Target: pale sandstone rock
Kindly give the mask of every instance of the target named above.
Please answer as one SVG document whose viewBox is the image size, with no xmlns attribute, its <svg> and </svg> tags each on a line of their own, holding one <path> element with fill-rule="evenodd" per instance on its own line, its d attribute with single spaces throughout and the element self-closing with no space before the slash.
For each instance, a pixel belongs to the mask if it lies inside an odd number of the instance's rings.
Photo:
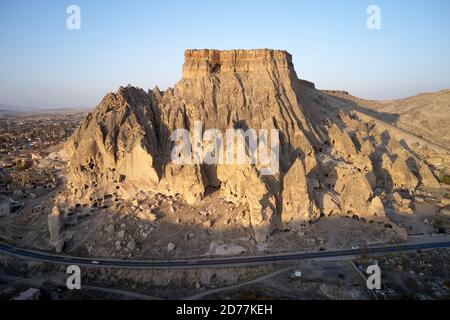
<svg viewBox="0 0 450 320">
<path fill-rule="evenodd" d="M 220 191 L 223 198 L 227 201 L 237 204 L 247 204 L 250 214 L 250 222 L 255 231 L 255 237 L 258 242 L 264 242 L 273 230 L 277 223 L 276 218 L 275 199 L 263 177 L 259 176 L 255 168 L 250 166 L 226 165 L 222 165 L 217 168 L 217 175 L 222 182 Z"/>
<path fill-rule="evenodd" d="M 396 192 L 391 195 L 391 199 L 401 206 L 404 207 L 409 207 L 411 203 L 411 200 L 403 198 L 401 194 L 398 192 Z"/>
<path fill-rule="evenodd" d="M 220 245 L 215 242 L 210 243 L 210 248 L 209 253 L 213 255 L 224 256 L 239 255 L 247 251 L 246 249 L 241 246 L 237 245 L 229 244 L 222 244 Z"/>
<path fill-rule="evenodd" d="M 381 135 L 378 130 L 376 126 L 372 128 L 369 133 L 370 137 L 374 140 L 376 145 L 381 145 L 383 142 Z"/>
<path fill-rule="evenodd" d="M 248 210 L 244 210 L 237 216 L 236 220 L 240 226 L 244 227 L 242 228 L 247 228 L 251 227 L 251 219 L 250 214 Z M 228 224 L 232 221 L 227 221 L 227 225 Z"/>
<path fill-rule="evenodd" d="M 341 130 L 336 124 L 332 124 L 331 128 L 328 131 L 329 136 L 333 147 L 333 152 L 344 157 L 349 159 L 353 158 L 357 155 L 357 151 L 355 145 L 350 137 L 347 132 Z"/>
<path fill-rule="evenodd" d="M 310 154 L 306 156 L 304 161 L 305 165 L 305 174 L 308 175 L 312 172 L 312 170 L 316 168 L 318 164 L 315 156 L 313 155 L 315 154 Z"/>
<path fill-rule="evenodd" d="M 273 227 L 271 218 L 277 215 L 275 202 L 280 183 L 278 174 L 265 183 L 258 182 L 259 178 L 251 178 L 258 184 L 252 189 L 235 187 L 245 175 L 241 174 L 224 174 L 222 169 L 196 165 L 176 165 L 171 163 L 170 156 L 173 146 L 169 135 L 177 128 L 193 129 L 195 121 L 200 121 L 204 130 L 212 128 L 225 132 L 229 127 L 279 129 L 280 135 L 286 138 L 280 149 L 280 169 L 287 168 L 300 153 L 306 165 L 306 173 L 316 166 L 312 143 L 320 143 L 321 139 L 317 128 L 313 125 L 307 110 L 299 103 L 301 88 L 306 84 L 298 79 L 292 64 L 292 58 L 287 52 L 266 49 L 225 51 L 209 50 L 186 50 L 182 80 L 173 88 L 163 92 L 156 88 L 148 92 L 128 86 L 106 96 L 94 112 L 90 114 L 65 145 L 69 160 L 68 186 L 75 202 L 98 195 L 117 193 L 121 198 L 130 198 L 138 191 L 162 193 L 168 195 L 180 194 L 188 203 L 195 203 L 201 200 L 207 186 L 222 186 L 241 190 L 235 197 L 250 206 L 252 225 L 261 234 L 270 233 Z M 220 177 L 216 172 L 223 172 Z"/>
<path fill-rule="evenodd" d="M 439 188 L 440 184 L 436 177 L 433 174 L 430 169 L 428 165 L 422 161 L 417 161 L 419 172 L 418 172 L 420 176 L 420 183 L 425 187 L 435 188 Z"/>
<path fill-rule="evenodd" d="M 283 200 L 283 211 L 281 216 L 283 224 L 295 226 L 313 219 L 319 217 L 319 212 L 314 202 L 310 199 L 309 194 L 305 170 L 301 160 L 297 159 L 284 177 L 282 198 Z"/>
<path fill-rule="evenodd" d="M 361 153 L 365 154 L 369 156 L 373 154 L 374 152 L 374 148 L 370 140 L 366 140 L 361 146 Z"/>
<path fill-rule="evenodd" d="M 353 162 L 354 166 L 360 170 L 360 171 L 368 173 L 373 171 L 372 163 L 369 156 L 363 153 L 358 153 L 354 158 Z"/>
<path fill-rule="evenodd" d="M 171 242 L 171 244 L 170 242 L 167 246 L 167 251 L 169 252 L 173 251 L 176 247 L 176 246 L 175 244 Z"/>
<path fill-rule="evenodd" d="M 363 143 L 364 145 L 365 139 L 362 134 L 366 134 L 362 131 L 359 131 L 359 129 L 355 129 L 355 131 L 351 132 L 350 137 L 351 135 L 352 140 L 354 143 L 358 151 L 361 152 L 361 150 Z M 359 121 L 358 122 L 359 124 Z"/>
<path fill-rule="evenodd" d="M 158 217 L 154 214 L 150 212 L 139 212 L 136 216 L 138 219 L 146 221 L 153 222 L 157 221 Z"/>
<path fill-rule="evenodd" d="M 391 153 L 397 154 L 402 153 L 403 153 L 404 149 L 401 145 L 399 141 L 397 139 L 393 138 L 389 138 L 389 140 L 387 146 Z"/>
<path fill-rule="evenodd" d="M 390 195 L 390 199 L 394 202 L 394 208 L 400 212 L 402 213 L 411 214 L 414 212 L 411 207 L 412 203 L 412 200 L 401 197 L 403 196 L 398 192 L 396 192 Z"/>
<path fill-rule="evenodd" d="M 178 196 L 190 204 L 201 202 L 207 187 L 220 187 L 220 197 L 234 203 L 246 205 L 249 213 L 235 217 L 236 221 L 254 229 L 256 241 L 262 242 L 283 222 L 298 222 L 312 219 L 319 214 L 315 199 L 323 213 L 351 213 L 364 216 L 383 213 L 376 197 L 369 203 L 378 180 L 384 175 L 386 184 L 381 189 L 390 189 L 387 182 L 392 181 L 392 188 L 416 188 L 418 181 L 405 162 L 411 156 L 397 140 L 391 139 L 385 149 L 396 158 L 393 163 L 386 154 L 382 156 L 381 176 L 373 160 L 384 141 L 375 124 L 367 124 L 358 119 L 354 112 L 350 115 L 340 112 L 338 124 L 327 119 L 328 127 L 315 121 L 306 92 L 318 92 L 312 84 L 298 79 L 289 52 L 264 49 L 260 50 L 186 50 L 183 77 L 174 87 L 163 92 L 156 88 L 148 92 L 131 86 L 119 88 L 117 92 L 106 95 L 94 112 L 90 113 L 65 146 L 68 158 L 68 185 L 71 195 L 69 201 L 91 205 L 94 199 L 104 199 L 105 195 L 131 200 L 139 193 L 162 193 L 157 197 L 159 206 L 164 196 Z M 216 129 L 222 133 L 231 128 L 278 129 L 281 140 L 280 151 L 280 173 L 267 177 L 261 175 L 262 165 L 230 165 L 176 164 L 170 160 L 174 144 L 170 137 L 175 129 L 193 129 L 196 121 L 200 122 L 203 130 Z M 419 174 L 424 184 L 435 185 L 426 167 L 419 165 Z M 331 165 L 323 164 L 318 154 L 331 150 Z M 154 221 L 157 217 L 150 215 L 145 211 L 135 213 L 138 218 Z M 318 190 L 324 185 L 328 190 Z M 139 208 L 139 201 L 133 207 Z"/>
<path fill-rule="evenodd" d="M 360 128 L 360 122 L 356 119 L 352 118 L 349 114 L 347 114 L 341 110 L 339 113 L 339 118 L 343 121 L 346 126 L 355 130 Z"/>
<path fill-rule="evenodd" d="M 50 236 L 50 242 L 56 244 L 60 239 L 62 227 L 62 221 L 61 210 L 58 206 L 54 206 L 52 209 L 51 213 L 48 217 L 48 224 Z"/>
<path fill-rule="evenodd" d="M 382 218 L 385 217 L 385 208 L 382 201 L 379 197 L 374 197 L 372 200 L 368 209 L 369 212 L 368 212 L 370 216 L 374 216 Z"/>
<path fill-rule="evenodd" d="M 135 240 L 132 240 L 127 243 L 127 248 L 132 252 L 136 250 L 136 244 Z"/>
<path fill-rule="evenodd" d="M 340 214 L 341 210 L 338 197 L 332 195 L 331 193 L 327 192 L 320 191 L 315 193 L 315 198 L 317 199 L 319 208 L 322 212 L 322 213 L 326 215 L 333 214 Z"/>
<path fill-rule="evenodd" d="M 381 165 L 385 175 L 384 179 L 390 182 L 385 183 L 389 185 L 394 189 L 402 188 L 414 190 L 418 186 L 418 181 L 415 175 L 411 172 L 406 163 L 405 159 L 399 156 L 392 162 L 389 156 L 385 152 L 381 158 L 382 163 Z"/>
<path fill-rule="evenodd" d="M 369 204 L 368 202 L 373 192 L 371 185 L 363 173 L 351 168 L 347 166 L 336 167 L 337 178 L 335 189 L 340 195 L 340 204 L 343 214 L 355 214 L 361 216 L 365 216 L 369 215 L 368 210 Z"/>
<path fill-rule="evenodd" d="M 411 189 L 415 189 L 417 187 L 418 181 L 415 175 L 411 171 L 407 165 L 404 158 L 399 157 L 392 163 L 391 172 L 391 177 L 393 181 L 394 187 L 403 187 Z"/>
<path fill-rule="evenodd" d="M 182 195 L 187 203 L 192 204 L 198 203 L 203 197 L 206 187 L 201 167 L 198 165 L 178 165 L 171 163 L 166 166 L 165 177 L 161 183 L 160 188 L 165 191 L 166 194 L 174 196 L 178 194 Z"/>
<path fill-rule="evenodd" d="M 212 226 L 212 222 L 209 220 L 208 220 L 204 222 L 203 225 L 205 228 L 210 228 Z"/>
</svg>

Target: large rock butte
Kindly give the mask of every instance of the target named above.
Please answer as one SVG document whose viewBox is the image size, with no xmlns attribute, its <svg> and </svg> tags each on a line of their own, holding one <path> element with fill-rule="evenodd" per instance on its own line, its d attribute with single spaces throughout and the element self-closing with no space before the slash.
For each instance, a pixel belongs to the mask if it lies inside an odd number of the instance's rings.
<svg viewBox="0 0 450 320">
<path fill-rule="evenodd" d="M 381 167 L 373 166 L 371 161 L 381 156 L 381 139 L 375 129 L 356 118 L 343 114 L 332 123 L 315 121 L 312 96 L 319 97 L 323 95 L 312 83 L 299 79 L 294 69 L 291 55 L 285 51 L 264 49 L 260 50 L 186 50 L 182 79 L 174 87 L 162 92 L 157 88 L 147 91 L 130 86 L 121 88 L 115 93 L 108 93 L 93 112 L 89 114 L 67 143 L 66 148 L 69 157 L 68 184 L 72 200 L 78 203 L 90 203 L 108 194 L 130 199 L 139 191 L 159 192 L 168 195 L 180 194 L 189 204 L 201 201 L 207 187 L 217 188 L 224 200 L 247 205 L 257 240 L 264 241 L 273 230 L 282 226 L 291 228 L 316 218 L 322 213 L 356 214 L 362 216 L 384 216 L 383 204 L 374 194 L 373 189 L 384 181 L 384 174 L 398 175 L 400 186 L 417 184 L 413 173 L 409 171 L 402 155 L 393 162 L 384 154 Z M 228 129 L 278 129 L 280 141 L 279 173 L 269 176 L 261 174 L 261 167 L 249 164 L 235 165 L 177 164 L 170 159 L 175 143 L 170 139 L 174 130 L 183 128 L 191 131 L 198 120 L 203 130 L 216 129 L 223 133 Z M 434 185 L 433 175 L 423 162 L 418 162 L 427 182 Z"/>
</svg>

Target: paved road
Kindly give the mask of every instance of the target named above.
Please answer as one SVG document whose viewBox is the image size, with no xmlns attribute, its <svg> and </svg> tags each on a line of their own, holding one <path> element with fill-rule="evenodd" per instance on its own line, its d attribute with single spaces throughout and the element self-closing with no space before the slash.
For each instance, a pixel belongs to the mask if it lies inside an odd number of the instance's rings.
<svg viewBox="0 0 450 320">
<path fill-rule="evenodd" d="M 240 257 L 193 259 L 171 260 L 133 260 L 98 258 L 86 258 L 58 255 L 16 248 L 9 245 L 0 243 L 0 253 L 28 260 L 46 262 L 67 265 L 75 265 L 89 267 L 125 268 L 140 269 L 176 269 L 189 268 L 222 267 L 257 265 L 280 262 L 326 258 L 341 258 L 362 255 L 360 254 L 370 255 L 388 253 L 444 248 L 450 248 L 450 241 L 445 242 L 423 243 L 374 247 L 359 249 L 297 253 L 289 253 L 273 255 Z"/>
</svg>

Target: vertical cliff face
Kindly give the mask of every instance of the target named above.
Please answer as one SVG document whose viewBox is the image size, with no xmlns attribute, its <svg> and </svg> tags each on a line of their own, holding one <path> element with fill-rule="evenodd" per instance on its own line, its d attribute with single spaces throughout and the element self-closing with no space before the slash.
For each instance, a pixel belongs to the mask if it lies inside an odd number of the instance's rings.
<svg viewBox="0 0 450 320">
<path fill-rule="evenodd" d="M 284 170 L 288 169 L 293 162 L 297 154 L 307 155 L 313 152 L 311 144 L 320 142 L 318 134 L 311 125 L 311 121 L 299 101 L 299 94 L 303 83 L 298 79 L 292 63 L 291 55 L 285 51 L 263 49 L 261 50 L 234 50 L 228 51 L 206 50 L 188 50 L 185 54 L 185 62 L 183 68 L 183 79 L 175 86 L 174 90 L 164 97 L 161 105 L 172 104 L 178 99 L 182 99 L 182 106 L 178 104 L 189 116 L 189 120 L 201 120 L 206 129 L 215 128 L 222 130 L 236 126 L 258 129 L 263 128 L 280 130 L 280 138 L 282 142 L 282 150 L 281 165 Z"/>
<path fill-rule="evenodd" d="M 186 50 L 182 79 L 172 88 L 163 92 L 156 88 L 148 92 L 132 87 L 120 88 L 117 93 L 108 94 L 71 137 L 66 146 L 69 157 L 68 184 L 73 200 L 89 203 L 108 194 L 128 198 L 140 191 L 153 191 L 170 195 L 181 194 L 188 203 L 200 202 L 207 187 L 216 187 L 225 200 L 247 204 L 257 240 L 264 241 L 275 227 L 291 228 L 324 214 L 335 213 L 383 216 L 384 212 L 372 190 L 381 184 L 370 160 L 380 156 L 379 136 L 365 124 L 344 114 L 333 123 L 318 121 L 315 108 L 317 101 L 327 101 L 312 83 L 299 80 L 293 67 L 291 55 L 284 51 L 263 49 L 259 50 Z M 279 170 L 271 175 L 261 175 L 262 165 L 236 164 L 175 163 L 171 157 L 174 147 L 171 135 L 177 129 L 188 129 L 192 140 L 195 126 L 203 130 L 214 129 L 224 134 L 227 129 L 278 130 L 280 143 Z M 356 129 L 360 135 L 352 136 L 348 133 Z"/>
<path fill-rule="evenodd" d="M 213 74 L 227 73 L 231 74 L 236 73 L 261 73 L 275 71 L 282 73 L 291 73 L 295 74 L 291 55 L 285 51 L 277 50 L 262 49 L 260 50 L 231 50 L 227 51 L 211 50 L 187 50 L 185 53 L 185 60 L 183 68 L 183 79 L 190 79 L 199 78 Z"/>
</svg>

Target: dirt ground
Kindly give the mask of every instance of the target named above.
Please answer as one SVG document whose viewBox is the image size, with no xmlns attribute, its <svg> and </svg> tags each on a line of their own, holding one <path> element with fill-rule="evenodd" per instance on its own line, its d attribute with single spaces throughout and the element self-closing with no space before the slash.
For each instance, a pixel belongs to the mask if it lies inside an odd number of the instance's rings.
<svg viewBox="0 0 450 320">
<path fill-rule="evenodd" d="M 245 214 L 246 208 L 227 203 L 218 198 L 216 194 L 212 194 L 197 206 L 188 206 L 183 201 L 169 197 L 157 201 L 152 198 L 148 200 L 149 205 L 159 203 L 156 213 L 158 219 L 153 222 L 140 219 L 131 213 L 132 203 L 121 203 L 119 210 L 113 207 L 107 208 L 81 209 L 72 222 L 64 227 L 64 232 L 70 235 L 70 240 L 66 244 L 63 253 L 78 256 L 142 258 L 155 259 L 191 257 L 201 257 L 215 254 L 214 248 L 223 245 L 239 250 L 233 254 L 252 255 L 293 251 L 304 251 L 345 248 L 375 244 L 403 242 L 406 238 L 405 231 L 395 225 L 384 222 L 336 216 L 324 217 L 313 223 L 307 224 L 298 232 L 274 232 L 266 243 L 259 244 L 254 240 L 251 226 L 242 222 L 241 215 Z M 22 247 L 50 251 L 54 250 L 49 241 L 47 218 L 48 213 L 51 209 L 52 198 L 59 190 L 55 190 L 42 198 L 33 200 L 15 217 L 0 219 L 0 240 Z M 36 203 L 47 205 L 45 209 L 33 210 Z M 176 248 L 170 252 L 166 249 L 169 243 L 175 244 Z M 134 250 L 126 245 L 134 241 Z M 175 213 L 170 209 L 176 207 Z"/>
</svg>

